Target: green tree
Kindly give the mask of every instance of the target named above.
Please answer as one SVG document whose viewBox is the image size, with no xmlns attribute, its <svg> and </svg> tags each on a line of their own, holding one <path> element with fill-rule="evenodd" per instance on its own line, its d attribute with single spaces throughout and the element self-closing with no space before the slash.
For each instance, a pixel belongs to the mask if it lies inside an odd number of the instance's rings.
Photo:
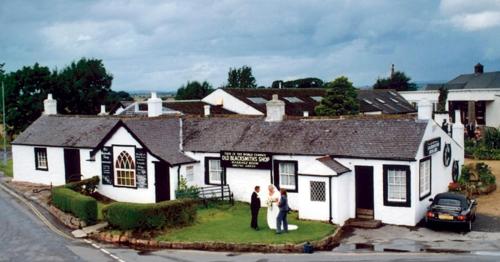
<svg viewBox="0 0 500 262">
<path fill-rule="evenodd" d="M 278 80 L 272 82 L 271 88 L 279 88 L 279 84 L 281 83 L 281 87 L 284 88 L 319 88 L 323 87 L 323 82 L 321 79 L 313 77 L 307 77 L 309 78 L 304 78 L 286 81 Z"/>
<path fill-rule="evenodd" d="M 398 91 L 415 91 L 417 88 L 416 84 L 411 82 L 411 78 L 407 76 L 404 72 L 397 71 L 390 75 L 392 76 L 387 78 L 377 79 L 376 83 L 373 85 L 373 89 L 394 89 Z"/>
<path fill-rule="evenodd" d="M 178 100 L 201 99 L 210 94 L 214 90 L 212 86 L 206 81 L 202 83 L 201 83 L 197 81 L 192 81 L 194 82 L 187 82 L 187 84 L 180 87 L 177 91 L 175 98 L 177 100 Z"/>
<path fill-rule="evenodd" d="M 43 111 L 43 101 L 50 92 L 55 91 L 55 74 L 50 71 L 48 67 L 40 66 L 37 62 L 32 66 L 26 66 L 21 69 L 6 75 L 4 80 L 5 84 L 7 133 L 11 136 L 23 130 L 41 115 Z"/>
<path fill-rule="evenodd" d="M 107 72 L 101 60 L 97 59 L 89 59 L 83 58 L 76 62 L 73 62 L 58 73 L 57 79 L 58 87 L 60 90 L 58 93 L 62 99 L 58 104 L 59 112 L 71 114 L 89 114 L 94 115 L 100 112 L 100 105 L 112 102 L 107 100 L 107 97 L 111 91 L 111 87 L 113 76 Z"/>
<path fill-rule="evenodd" d="M 240 68 L 230 68 L 228 74 L 228 83 L 226 87 L 231 88 L 255 88 L 257 87 L 256 82 L 256 80 L 252 73 L 252 68 L 247 66 L 244 66 Z"/>
<path fill-rule="evenodd" d="M 325 84 L 326 92 L 325 97 L 321 100 L 319 104 L 315 109 L 316 114 L 320 116 L 354 115 L 359 113 L 359 102 L 357 99 L 357 94 L 356 90 L 352 84 L 347 77 L 341 76 L 333 81 Z"/>
</svg>

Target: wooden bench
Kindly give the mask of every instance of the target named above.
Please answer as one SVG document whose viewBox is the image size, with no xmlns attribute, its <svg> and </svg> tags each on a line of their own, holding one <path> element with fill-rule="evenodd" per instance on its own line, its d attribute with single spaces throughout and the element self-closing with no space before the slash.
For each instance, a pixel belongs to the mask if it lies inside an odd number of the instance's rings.
<svg viewBox="0 0 500 262">
<path fill-rule="evenodd" d="M 213 186 L 201 187 L 199 190 L 198 197 L 203 200 L 203 201 L 206 207 L 207 206 L 209 201 L 214 200 L 227 200 L 232 204 L 230 205 L 234 205 L 234 196 L 230 189 L 229 185 L 222 185 L 220 186 Z"/>
</svg>

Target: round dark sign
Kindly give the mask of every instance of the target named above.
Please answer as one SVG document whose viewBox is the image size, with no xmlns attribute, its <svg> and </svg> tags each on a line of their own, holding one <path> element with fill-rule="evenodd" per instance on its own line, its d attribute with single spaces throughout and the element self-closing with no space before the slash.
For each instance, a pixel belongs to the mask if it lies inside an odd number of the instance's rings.
<svg viewBox="0 0 500 262">
<path fill-rule="evenodd" d="M 457 182 L 458 181 L 459 171 L 459 161 L 455 160 L 453 163 L 452 170 L 452 176 L 453 182 Z"/>
<path fill-rule="evenodd" d="M 443 152 L 443 163 L 447 168 L 450 164 L 452 155 L 451 148 L 451 144 L 447 144 L 449 143 L 445 144 Z"/>
</svg>

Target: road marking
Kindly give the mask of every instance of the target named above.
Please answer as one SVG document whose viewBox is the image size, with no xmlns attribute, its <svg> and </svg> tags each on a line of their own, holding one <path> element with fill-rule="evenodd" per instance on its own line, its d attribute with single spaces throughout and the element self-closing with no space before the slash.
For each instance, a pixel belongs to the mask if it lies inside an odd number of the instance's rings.
<svg viewBox="0 0 500 262">
<path fill-rule="evenodd" d="M 9 189 L 0 183 L 0 188 L 1 188 L 9 194 L 19 200 L 31 209 L 32 212 L 51 230 L 55 233 L 65 238 L 70 240 L 75 241 L 75 239 L 69 236 L 57 228 L 49 221 L 47 219 L 44 215 L 39 212 L 33 204 L 19 195 L 15 192 Z M 120 262 L 126 262 L 117 256 L 112 254 L 108 251 L 98 245 L 87 239 L 84 239 L 84 241 L 100 251 L 106 254 L 112 258 Z"/>
</svg>

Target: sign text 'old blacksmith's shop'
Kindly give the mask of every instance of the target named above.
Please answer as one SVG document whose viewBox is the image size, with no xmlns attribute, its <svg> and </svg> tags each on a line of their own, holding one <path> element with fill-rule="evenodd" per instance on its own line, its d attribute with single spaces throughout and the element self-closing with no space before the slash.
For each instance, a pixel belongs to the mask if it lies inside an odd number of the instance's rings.
<svg viewBox="0 0 500 262">
<path fill-rule="evenodd" d="M 240 168 L 263 169 L 271 169 L 271 155 L 267 153 L 251 152 L 226 151 L 221 151 L 221 166 L 225 168 Z"/>
</svg>

